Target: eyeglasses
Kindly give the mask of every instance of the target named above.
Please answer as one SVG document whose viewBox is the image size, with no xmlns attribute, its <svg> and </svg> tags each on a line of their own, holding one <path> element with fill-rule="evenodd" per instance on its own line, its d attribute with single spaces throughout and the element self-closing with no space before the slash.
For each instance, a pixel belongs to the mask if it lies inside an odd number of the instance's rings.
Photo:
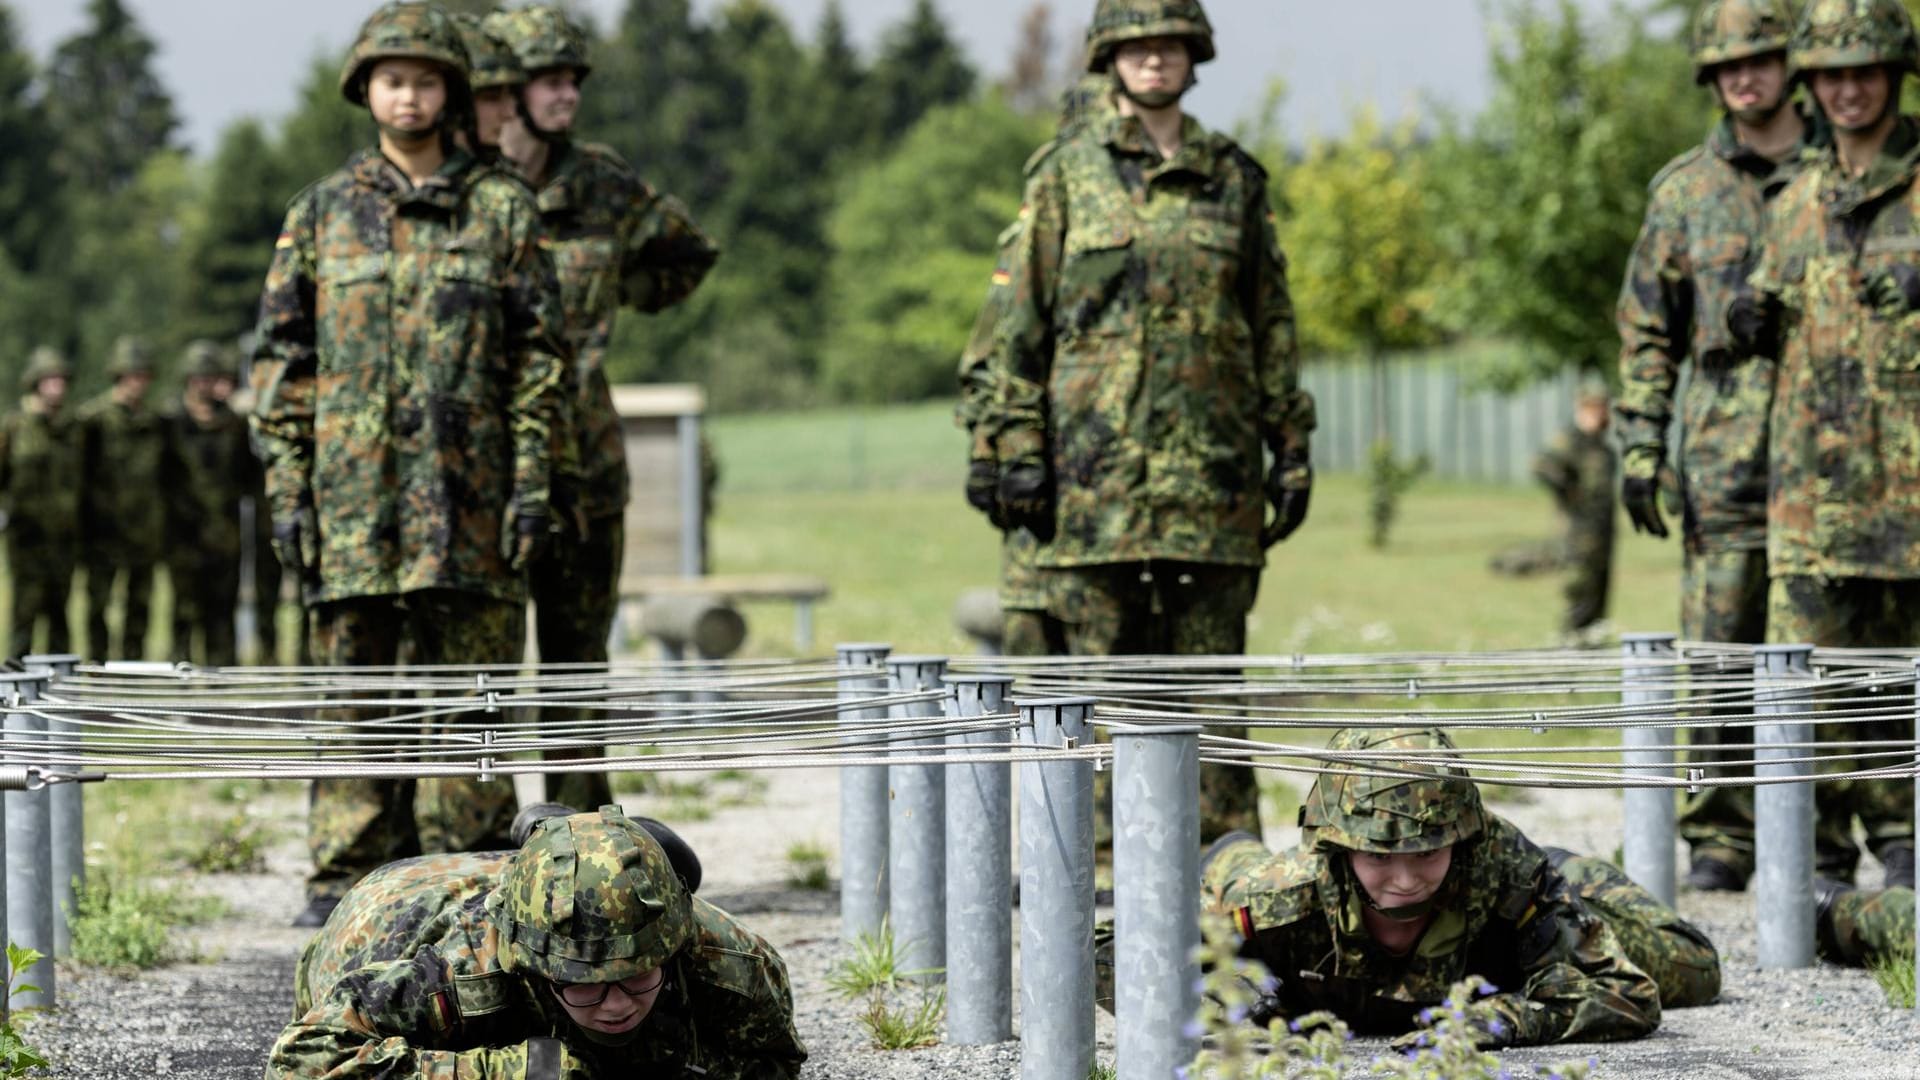
<svg viewBox="0 0 1920 1080">
<path fill-rule="evenodd" d="M 636 999 L 659 989 L 665 983 L 665 970 L 660 970 L 657 977 L 649 984 L 640 986 L 645 976 L 609 983 L 569 984 L 552 983 L 556 996 L 567 1005 L 578 1008 L 588 1008 L 600 1005 L 607 997 L 612 987 L 618 986 L 627 997 Z"/>
</svg>

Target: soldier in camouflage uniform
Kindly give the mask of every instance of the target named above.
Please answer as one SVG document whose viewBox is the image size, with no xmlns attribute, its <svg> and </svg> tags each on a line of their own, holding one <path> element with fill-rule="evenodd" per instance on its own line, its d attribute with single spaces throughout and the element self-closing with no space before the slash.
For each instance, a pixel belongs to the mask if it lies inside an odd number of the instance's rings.
<svg viewBox="0 0 1920 1080">
<path fill-rule="evenodd" d="M 999 600 L 1003 614 L 1002 653 L 1008 656 L 1064 655 L 1067 650 L 1064 625 L 1048 612 L 1043 576 L 1034 561 L 1040 544 L 1029 529 L 1006 527 L 997 500 L 999 463 L 995 457 L 994 433 L 983 421 L 999 391 L 1000 375 L 991 365 L 996 334 L 1012 293 L 1010 263 L 1028 215 L 1023 206 L 1021 215 L 1002 233 L 997 246 L 999 254 L 984 303 L 959 365 L 960 401 L 956 409 L 956 421 L 969 434 L 970 452 L 966 497 L 1002 534 Z M 1065 94 L 1058 134 L 1065 138 L 1085 123 L 1102 123 L 1111 109 L 1112 80 L 1106 75 L 1087 75 Z"/>
<path fill-rule="evenodd" d="M 1301 810 L 1301 846 L 1275 856 L 1250 835 L 1223 837 L 1203 862 L 1202 905 L 1229 919 L 1241 938 L 1240 954 L 1263 963 L 1278 982 L 1253 1018 L 1257 1022 L 1329 1008 L 1361 1033 L 1409 1037 L 1419 1010 L 1442 1002 L 1453 983 L 1477 973 L 1496 989 L 1470 1008 L 1484 1046 L 1514 1046 L 1641 1037 L 1657 1028 L 1663 1008 L 1705 1005 L 1717 995 L 1721 978 L 1717 953 L 1704 935 L 1605 862 L 1535 845 L 1512 824 L 1484 810 L 1477 788 L 1462 769 L 1435 763 L 1431 755 L 1453 751 L 1452 741 L 1436 729 L 1385 731 L 1347 730 L 1335 734 L 1328 748 L 1331 771 L 1318 777 Z M 1415 775 L 1368 776 L 1373 766 Z"/>
<path fill-rule="evenodd" d="M 1668 439 L 1683 360 L 1692 360 L 1680 411 L 1678 481 L 1682 491 L 1683 572 L 1680 633 L 1689 641 L 1752 643 L 1764 641 L 1766 612 L 1766 433 L 1773 392 L 1771 359 L 1740 355 L 1731 346 L 1723 314 L 1756 258 L 1768 207 L 1796 174 L 1801 153 L 1824 142 L 1822 126 L 1790 102 L 1792 84 L 1786 58 L 1793 18 L 1783 0 L 1707 0 L 1696 15 L 1691 44 L 1697 82 L 1711 86 L 1726 113 L 1706 142 L 1677 157 L 1654 178 L 1644 225 L 1629 262 L 1616 313 L 1622 344 L 1618 411 L 1623 476 L 1622 500 L 1636 530 L 1666 537 L 1657 488 L 1668 471 Z M 1679 829 L 1692 848 L 1688 884 L 1699 889 L 1741 890 L 1753 868 L 1754 823 L 1750 788 L 1713 785 L 1686 799 Z M 1701 727 L 1691 734 L 1696 747 L 1746 741 L 1747 728 Z M 1695 749 L 1692 760 L 1705 764 L 1742 755 Z"/>
<path fill-rule="evenodd" d="M 539 241 L 538 210 L 523 184 L 458 149 L 450 135 L 468 108 L 465 49 L 449 17 L 430 4 L 394 3 L 381 8 L 365 24 L 341 74 L 341 93 L 350 103 L 370 108 L 381 141 L 294 198 L 278 241 L 262 299 L 254 378 L 258 404 L 252 420 L 266 466 L 275 551 L 284 565 L 299 566 L 319 645 L 331 665 L 391 664 L 405 632 L 422 664 L 518 663 L 523 650 L 527 571 L 550 532 L 549 483 L 555 420 L 563 413 L 562 366 L 567 356 L 559 284 Z M 469 850 L 502 844 L 516 805 L 510 782 L 462 777 L 418 781 L 330 779 L 315 782 L 308 834 L 315 864 L 299 925 L 317 925 L 351 885 L 378 865 L 417 851 Z"/>
<path fill-rule="evenodd" d="M 168 440 L 169 424 L 145 402 L 154 374 L 148 346 L 135 337 L 122 337 L 114 343 L 106 370 L 113 385 L 78 411 L 82 448 L 82 553 L 87 572 L 87 653 L 100 659 L 144 659 L 155 568 L 164 554 L 167 509 L 164 497 L 178 473 Z M 119 641 L 110 646 L 107 610 L 117 585 L 124 590 Z"/>
<path fill-rule="evenodd" d="M 78 427 L 62 414 L 72 369 L 56 350 L 43 346 L 34 351 L 22 375 L 23 396 L 17 409 L 0 420 L 0 497 L 6 513 L 5 534 L 12 586 L 12 615 L 9 657 L 19 657 L 34 653 L 34 631 L 43 616 L 48 627 L 46 651 L 63 652 L 70 647 L 67 605 L 80 527 L 81 460 Z"/>
<path fill-rule="evenodd" d="M 1775 201 L 1751 287 L 1728 308 L 1728 328 L 1745 352 L 1775 356 L 1776 391 L 1770 416 L 1769 589 L 1768 641 L 1839 647 L 1912 647 L 1920 644 L 1920 184 L 1920 121 L 1899 115 L 1900 84 L 1917 66 L 1914 26 L 1898 0 L 1813 0 L 1795 31 L 1790 59 L 1833 131 L 1833 145 L 1808 155 L 1799 174 Z M 1850 882 L 1858 857 L 1850 819 L 1858 816 L 1891 884 L 1912 885 L 1913 785 L 1892 779 L 1821 783 L 1816 857 L 1822 874 Z M 1826 726 L 1822 740 L 1912 740 L 1912 719 Z"/>
<path fill-rule="evenodd" d="M 610 149 L 574 141 L 569 136 L 583 81 L 589 73 L 586 36 L 556 8 L 539 5 L 488 16 L 486 29 L 513 47 L 527 75 L 520 116 L 503 130 L 503 150 L 534 190 L 564 294 L 567 330 L 573 347 L 571 435 L 561 452 L 566 462 L 558 537 L 531 577 L 539 657 L 542 663 L 604 663 L 618 603 L 629 483 L 623 438 L 603 363 L 619 307 L 654 313 L 684 301 L 704 279 L 719 255 L 679 200 L 654 190 Z M 605 773 L 572 772 L 547 776 L 547 798 L 581 808 L 613 801 Z M 591 720 L 587 715 L 548 709 L 540 717 L 556 722 Z M 550 761 L 598 755 L 598 750 L 549 751 Z"/>
<path fill-rule="evenodd" d="M 1820 879 L 1815 882 L 1816 912 L 1816 939 L 1820 956 L 1832 962 L 1852 966 L 1872 966 L 1890 959 L 1912 960 L 1916 943 L 1915 894 L 1911 887 L 1896 887 L 1879 890 L 1858 890 L 1832 879 Z"/>
<path fill-rule="evenodd" d="M 464 135 L 469 150 L 482 160 L 492 164 L 501 163 L 502 154 L 500 144 L 504 127 L 520 113 L 527 75 L 513 46 L 497 33 L 488 30 L 481 17 L 467 13 L 457 13 L 453 16 L 460 30 L 470 61 L 470 84 L 474 98 L 473 127 Z"/>
<path fill-rule="evenodd" d="M 1314 426 L 1313 399 L 1300 388 L 1292 309 L 1261 166 L 1228 138 L 1207 132 L 1178 107 L 1196 65 L 1214 57 L 1212 31 L 1198 0 L 1101 0 L 1088 33 L 1088 71 L 1113 78 L 1115 110 L 1047 145 L 1030 163 L 1024 201 L 1028 218 L 1007 268 L 1011 295 L 997 335 L 995 364 L 1005 373 L 992 415 L 1000 513 L 1010 527 L 1025 527 L 1045 543 L 1036 558 L 1047 579 L 1049 612 L 1065 624 L 1069 650 L 1076 655 L 1241 653 L 1265 551 L 1304 521 L 1311 483 L 1307 441 Z M 1203 836 L 1258 826 L 1258 791 L 1251 768 L 1207 765 L 1202 770 Z M 1263 444 L 1275 461 L 1262 484 Z M 1276 508 L 1272 525 L 1262 525 L 1268 501 Z"/>
<path fill-rule="evenodd" d="M 1566 565 L 1569 575 L 1565 589 L 1567 606 L 1561 629 L 1570 636 L 1577 635 L 1606 616 L 1615 536 L 1614 482 L 1616 465 L 1613 448 L 1607 438 L 1609 403 L 1605 391 L 1595 386 L 1583 389 L 1575 405 L 1574 424 L 1554 438 L 1538 454 L 1533 465 L 1534 476 L 1552 492 L 1565 521 Z"/>
<path fill-rule="evenodd" d="M 362 881 L 303 952 L 296 973 L 296 1017 L 271 1050 L 266 1078 L 470 1077 L 487 1080 L 611 1080 L 621 1077 L 769 1080 L 797 1077 L 807 1054 L 794 1027 L 786 966 L 770 944 L 719 909 L 688 893 L 651 835 L 609 805 L 599 812 L 544 820 L 518 852 L 424 857 L 389 865 Z"/>
<path fill-rule="evenodd" d="M 215 396 L 215 383 L 232 377 L 232 365 L 220 345 L 204 340 L 189 343 L 184 354 L 185 386 L 178 409 L 166 418 L 180 470 L 180 483 L 169 502 L 169 568 L 173 589 L 173 654 L 176 660 L 195 660 L 195 637 L 199 639 L 198 661 L 209 665 L 230 666 L 238 663 L 234 616 L 239 592 L 242 554 L 240 504 L 259 485 L 259 465 L 252 451 L 246 421 Z"/>
</svg>

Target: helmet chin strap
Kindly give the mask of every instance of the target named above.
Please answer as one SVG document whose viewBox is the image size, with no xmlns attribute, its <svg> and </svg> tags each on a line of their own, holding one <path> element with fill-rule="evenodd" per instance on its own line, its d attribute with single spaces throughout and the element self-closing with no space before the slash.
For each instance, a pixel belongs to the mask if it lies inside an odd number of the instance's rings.
<svg viewBox="0 0 1920 1080">
<path fill-rule="evenodd" d="M 1401 922 L 1409 922 L 1414 921 L 1430 913 L 1436 904 L 1433 897 L 1411 904 L 1389 907 L 1378 905 L 1362 886 L 1360 890 L 1363 900 L 1368 907 L 1389 919 Z"/>
</svg>

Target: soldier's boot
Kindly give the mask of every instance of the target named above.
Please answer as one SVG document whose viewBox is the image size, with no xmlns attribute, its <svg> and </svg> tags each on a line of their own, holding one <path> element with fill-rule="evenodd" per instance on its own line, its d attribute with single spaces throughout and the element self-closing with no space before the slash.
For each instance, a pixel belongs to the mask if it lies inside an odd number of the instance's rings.
<svg viewBox="0 0 1920 1080">
<path fill-rule="evenodd" d="M 1814 883 L 1814 897 L 1816 905 L 1816 942 L 1819 954 L 1830 959 L 1840 960 L 1844 955 L 1837 935 L 1833 912 L 1836 900 L 1843 894 L 1854 891 L 1854 886 L 1846 882 L 1823 876 L 1816 876 Z"/>
<path fill-rule="evenodd" d="M 1911 845 L 1895 844 L 1885 848 L 1878 854 L 1884 870 L 1884 888 L 1902 887 L 1912 888 L 1914 884 L 1914 850 Z"/>
<path fill-rule="evenodd" d="M 317 929 L 325 925 L 331 915 L 342 899 L 336 896 L 317 896 L 310 899 L 307 907 L 300 912 L 290 924 L 293 928 L 308 929 Z"/>
<path fill-rule="evenodd" d="M 689 893 L 696 893 L 703 876 L 703 866 L 691 847 L 675 830 L 655 819 L 634 815 L 629 819 L 639 825 L 659 844 L 674 870 L 684 883 Z M 582 812 L 564 804 L 548 802 L 529 805 L 518 812 L 511 826 L 510 834 L 515 847 L 522 846 L 540 822 L 550 818 L 570 816 Z"/>
<path fill-rule="evenodd" d="M 1711 855 L 1701 854 L 1693 857 L 1686 879 L 1687 886 L 1694 891 L 1709 892 L 1725 891 L 1730 892 L 1740 892 L 1746 889 L 1748 878 L 1732 865 Z"/>
</svg>

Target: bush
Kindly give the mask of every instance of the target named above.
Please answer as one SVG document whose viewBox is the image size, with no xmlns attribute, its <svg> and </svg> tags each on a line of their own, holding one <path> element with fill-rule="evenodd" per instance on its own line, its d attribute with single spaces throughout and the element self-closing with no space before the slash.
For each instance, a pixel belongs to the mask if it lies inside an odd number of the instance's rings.
<svg viewBox="0 0 1920 1080">
<path fill-rule="evenodd" d="M 148 969 L 193 957 L 191 951 L 183 946 L 176 933 L 179 928 L 207 921 L 219 912 L 219 902 L 103 872 L 90 878 L 76 897 L 71 922 L 73 957 L 81 963 L 110 968 Z"/>
</svg>

